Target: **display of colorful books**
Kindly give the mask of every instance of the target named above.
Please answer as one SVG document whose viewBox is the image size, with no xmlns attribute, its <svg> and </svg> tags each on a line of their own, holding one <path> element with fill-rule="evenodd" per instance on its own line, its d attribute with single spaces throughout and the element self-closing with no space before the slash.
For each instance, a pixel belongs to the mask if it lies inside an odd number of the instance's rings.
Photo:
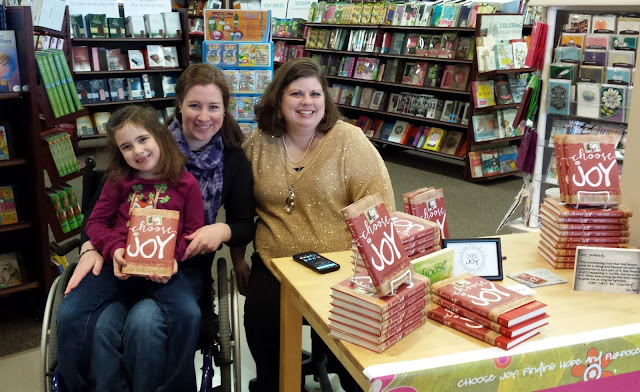
<svg viewBox="0 0 640 392">
<path fill-rule="evenodd" d="M 469 274 L 463 274 L 431 284 L 431 300 L 427 307 L 427 317 L 466 334 L 500 348 L 508 350 L 538 334 L 539 328 L 549 323 L 546 311 L 546 304 L 540 302 L 531 297 L 523 295 L 480 277 Z M 492 300 L 487 300 L 489 293 Z"/>
<path fill-rule="evenodd" d="M 538 254 L 556 269 L 574 269 L 576 246 L 582 246 L 624 248 L 628 247 L 630 239 L 629 220 L 633 211 L 621 205 L 616 208 L 576 208 L 552 199 L 546 198 L 540 208 L 541 238 L 538 247 Z"/>
</svg>

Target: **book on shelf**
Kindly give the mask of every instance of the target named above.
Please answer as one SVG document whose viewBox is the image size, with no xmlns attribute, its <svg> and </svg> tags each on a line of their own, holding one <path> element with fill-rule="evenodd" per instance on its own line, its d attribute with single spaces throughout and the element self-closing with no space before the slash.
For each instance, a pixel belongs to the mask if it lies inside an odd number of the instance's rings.
<svg viewBox="0 0 640 392">
<path fill-rule="evenodd" d="M 341 210 L 349 228 L 351 234 L 364 261 L 368 272 L 378 293 L 382 295 L 386 295 L 393 291 L 392 284 L 393 280 L 405 274 L 408 270 L 408 257 L 404 248 L 401 244 L 393 227 L 389 213 L 379 193 L 366 196 Z M 382 246 L 392 251 L 388 252 L 382 252 Z M 375 230 L 368 230 L 367 227 L 375 227 Z"/>
<path fill-rule="evenodd" d="M 82 38 L 86 37 L 86 28 L 85 21 L 82 14 L 74 14 L 73 15 L 69 15 L 69 19 L 70 33 L 71 38 Z"/>
<path fill-rule="evenodd" d="M 128 92 L 126 86 L 126 78 L 109 78 L 108 81 L 109 90 L 109 94 L 111 101 L 119 101 L 128 100 Z"/>
<path fill-rule="evenodd" d="M 456 64 L 453 68 L 452 80 L 451 81 L 450 88 L 456 90 L 464 91 L 466 88 L 470 70 L 470 66 L 467 64 Z"/>
<path fill-rule="evenodd" d="M 5 121 L 0 121 L 0 160 L 7 160 L 11 158 L 14 154 L 14 149 L 11 130 L 11 126 L 9 122 Z"/>
<path fill-rule="evenodd" d="M 182 30 L 179 12 L 173 11 L 171 12 L 162 12 L 161 15 L 163 19 L 164 25 L 165 36 L 168 38 L 176 38 L 182 36 Z"/>
<path fill-rule="evenodd" d="M 359 79 L 370 80 L 376 80 L 377 76 L 378 69 L 379 63 L 379 59 L 374 58 L 362 57 L 358 57 L 356 61 L 355 68 L 353 74 L 353 78 Z"/>
<path fill-rule="evenodd" d="M 387 140 L 391 142 L 400 143 L 402 139 L 402 138 L 409 128 L 410 124 L 406 121 L 401 120 L 397 120 L 393 126 L 393 130 L 389 136 Z"/>
<path fill-rule="evenodd" d="M 513 338 L 509 338 L 482 325 L 468 318 L 459 315 L 445 308 L 434 303 L 427 304 L 428 312 L 428 317 L 433 320 L 448 326 L 468 335 L 497 347 L 508 350 L 538 334 L 540 330 L 536 329 L 531 330 Z"/>
<path fill-rule="evenodd" d="M 441 144 L 439 152 L 446 154 L 455 155 L 460 145 L 464 135 L 463 132 L 448 130 Z"/>
<path fill-rule="evenodd" d="M 431 127 L 430 131 L 427 137 L 423 147 L 425 149 L 433 151 L 439 151 L 442 142 L 444 138 L 447 133 L 444 129 L 435 127 Z"/>
<path fill-rule="evenodd" d="M 107 19 L 108 33 L 110 38 L 124 38 L 125 36 L 124 18 L 120 17 L 108 17 Z"/>
<path fill-rule="evenodd" d="M 106 125 L 111 115 L 111 112 L 95 112 L 91 114 L 96 133 L 101 134 L 107 135 Z"/>
<path fill-rule="evenodd" d="M 511 137 L 520 136 L 519 128 L 514 128 L 513 125 L 517 112 L 517 108 L 507 108 L 505 109 L 501 109 L 496 112 L 497 119 L 498 123 L 498 133 L 500 138 L 507 138 Z"/>
<path fill-rule="evenodd" d="M 498 152 L 500 168 L 500 173 L 507 173 L 517 171 L 515 161 L 517 157 L 518 149 L 518 145 L 511 145 L 498 148 Z"/>
<path fill-rule="evenodd" d="M 513 97 L 509 83 L 509 79 L 507 75 L 502 74 L 497 76 L 494 81 L 495 95 L 497 105 L 502 105 L 514 103 Z"/>
<path fill-rule="evenodd" d="M 0 226 L 5 225 L 18 223 L 18 218 L 13 187 L 14 186 L 8 185 L 0 186 Z"/>
<path fill-rule="evenodd" d="M 144 60 L 146 68 L 160 68 L 165 67 L 164 57 L 164 53 L 162 45 L 147 45 L 146 47 Z"/>
<path fill-rule="evenodd" d="M 499 174 L 501 173 L 498 151 L 497 149 L 486 150 L 480 151 L 481 160 L 482 164 L 482 168 L 483 176 L 489 176 Z"/>
<path fill-rule="evenodd" d="M 128 262 L 126 266 L 122 268 L 122 272 L 128 274 L 146 276 L 153 274 L 161 276 L 171 276 L 174 263 L 174 253 L 180 212 L 172 210 L 137 208 L 132 208 L 124 258 Z M 145 243 L 150 241 L 156 245 L 151 253 L 141 252 L 140 247 Z"/>
<path fill-rule="evenodd" d="M 17 53 L 15 32 L 12 30 L 0 30 L 0 58 L 2 58 L 3 70 L 0 76 L 0 93 L 5 92 L 17 92 L 21 91 L 20 73 Z"/>
<path fill-rule="evenodd" d="M 471 177 L 474 178 L 478 178 L 483 177 L 482 161 L 481 156 L 479 151 L 468 151 L 468 161 L 469 161 Z"/>
<path fill-rule="evenodd" d="M 129 62 L 129 69 L 133 70 L 140 69 L 146 69 L 145 62 L 145 55 L 142 50 L 136 49 L 127 49 L 127 55 Z"/>
<path fill-rule="evenodd" d="M 144 99 L 144 95 L 145 96 L 141 77 L 128 77 L 127 80 L 127 94 L 130 100 L 139 100 Z"/>
<path fill-rule="evenodd" d="M 147 36 L 146 34 L 145 23 L 143 15 L 131 15 L 125 17 L 125 32 L 127 37 L 136 38 L 143 38 Z"/>
<path fill-rule="evenodd" d="M 0 253 L 0 271 L 4 272 L 0 276 L 0 289 L 8 288 L 22 284 L 22 278 L 20 270 L 20 266 L 17 253 L 18 252 L 13 251 L 7 252 Z"/>
<path fill-rule="evenodd" d="M 45 91 L 49 99 L 52 110 L 55 118 L 58 118 L 70 113 L 67 104 L 65 112 L 62 104 L 63 96 L 62 88 L 59 79 L 57 87 L 52 70 L 51 64 L 46 53 L 40 51 L 36 53 L 36 62 L 41 79 L 45 88 Z"/>
<path fill-rule="evenodd" d="M 78 136 L 88 136 L 96 134 L 97 132 L 93 123 L 91 115 L 86 115 L 76 119 L 76 128 Z"/>
<path fill-rule="evenodd" d="M 165 38 L 164 22 L 162 14 L 144 14 L 143 17 L 145 29 L 146 36 L 150 38 Z"/>
<path fill-rule="evenodd" d="M 497 113 L 493 112 L 488 112 L 490 113 L 485 113 L 473 115 L 472 118 L 474 137 L 476 142 L 491 140 L 499 138 L 499 127 L 497 123 L 498 122 Z"/>
<path fill-rule="evenodd" d="M 431 292 L 436 295 L 501 325 L 505 327 L 512 327 L 542 314 L 546 313 L 546 305 L 540 302 L 480 277 L 466 273 L 435 283 L 431 285 Z M 491 295 L 492 301 L 486 300 L 486 295 Z"/>
<path fill-rule="evenodd" d="M 106 14 L 87 14 L 84 15 L 87 34 L 88 38 L 108 38 L 108 27 L 106 18 Z"/>
<path fill-rule="evenodd" d="M 474 108 L 481 108 L 496 105 L 495 91 L 494 84 L 494 80 L 478 80 L 471 82 L 471 86 L 474 103 Z"/>
</svg>

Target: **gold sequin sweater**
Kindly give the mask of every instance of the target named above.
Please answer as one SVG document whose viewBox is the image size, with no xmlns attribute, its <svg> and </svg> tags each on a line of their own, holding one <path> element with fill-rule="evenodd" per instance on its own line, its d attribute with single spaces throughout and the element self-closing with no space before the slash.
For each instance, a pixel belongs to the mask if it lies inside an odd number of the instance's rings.
<svg viewBox="0 0 640 392">
<path fill-rule="evenodd" d="M 284 257 L 305 251 L 327 252 L 348 250 L 351 246 L 351 236 L 340 210 L 367 195 L 380 193 L 390 212 L 395 210 L 395 201 L 388 171 L 379 153 L 359 128 L 339 120 L 335 125 L 316 145 L 317 152 L 304 162 L 304 169 L 297 171 L 287 166 L 282 137 L 274 137 L 258 131 L 244 142 L 243 148 L 251 164 L 254 178 L 254 193 L 258 218 L 254 246 L 268 267 L 272 258 Z M 290 186 L 295 194 L 295 207 L 288 213 L 284 208 Z"/>
</svg>

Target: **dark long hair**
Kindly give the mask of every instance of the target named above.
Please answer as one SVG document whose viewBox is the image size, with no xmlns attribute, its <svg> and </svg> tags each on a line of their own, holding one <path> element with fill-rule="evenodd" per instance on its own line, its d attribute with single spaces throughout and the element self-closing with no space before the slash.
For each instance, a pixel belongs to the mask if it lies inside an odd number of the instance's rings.
<svg viewBox="0 0 640 392">
<path fill-rule="evenodd" d="M 115 140 L 115 134 L 127 124 L 135 125 L 147 130 L 159 146 L 160 154 L 158 167 L 161 178 L 172 184 L 177 183 L 181 177 L 181 172 L 187 158 L 179 149 L 173 136 L 165 125 L 159 122 L 156 110 L 149 106 L 128 105 L 119 109 L 112 114 L 106 125 L 108 140 L 107 149 L 110 157 L 109 172 L 109 178 L 114 182 L 119 183 L 134 174 L 134 170 L 126 162 Z"/>
<path fill-rule="evenodd" d="M 167 119 L 167 124 L 171 123 L 176 116 L 182 124 L 182 116 L 180 110 L 180 105 L 184 100 L 189 90 L 196 85 L 205 86 L 212 84 L 218 87 L 221 91 L 225 113 L 220 132 L 223 142 L 226 147 L 237 149 L 241 148 L 243 137 L 240 127 L 231 114 L 228 112 L 230 97 L 229 89 L 226 78 L 220 69 L 210 64 L 202 63 L 192 65 L 185 70 L 180 76 L 177 81 L 176 87 L 175 114 Z"/>
<path fill-rule="evenodd" d="M 255 105 L 255 116 L 259 127 L 264 132 L 270 135 L 277 136 L 283 135 L 286 131 L 286 122 L 284 118 L 276 114 L 280 112 L 281 104 L 284 90 L 294 81 L 300 78 L 309 77 L 314 77 L 320 82 L 325 99 L 325 115 L 318 125 L 316 130 L 322 133 L 326 133 L 333 127 L 340 116 L 338 109 L 327 93 L 328 83 L 324 74 L 318 63 L 310 58 L 304 57 L 288 61 L 277 70 L 271 83 L 269 84 L 259 102 Z"/>
</svg>

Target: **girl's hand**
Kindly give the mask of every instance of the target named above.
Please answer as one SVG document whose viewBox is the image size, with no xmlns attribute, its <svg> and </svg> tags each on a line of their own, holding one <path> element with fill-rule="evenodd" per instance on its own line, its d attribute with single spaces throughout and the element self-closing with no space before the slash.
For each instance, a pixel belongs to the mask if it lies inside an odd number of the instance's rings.
<svg viewBox="0 0 640 392">
<path fill-rule="evenodd" d="M 181 261 L 183 261 L 198 254 L 204 254 L 216 251 L 222 243 L 228 241 L 231 237 L 231 228 L 225 223 L 216 223 L 199 228 L 190 235 L 183 237 L 190 242 Z"/>
<path fill-rule="evenodd" d="M 76 267 L 69 281 L 64 293 L 65 296 L 75 289 L 90 271 L 97 277 L 101 271 L 103 265 L 104 259 L 97 250 L 90 250 L 95 249 L 89 240 L 81 245 L 81 253 L 85 252 L 79 259 Z"/>
<path fill-rule="evenodd" d="M 157 275 L 158 274 L 153 274 L 147 277 L 147 279 L 157 283 L 166 284 L 171 278 L 172 277 L 168 277 Z M 178 265 L 176 260 L 174 259 L 172 274 L 172 276 L 176 274 L 178 270 Z"/>
<path fill-rule="evenodd" d="M 131 275 L 122 273 L 121 268 L 127 265 L 127 264 L 124 258 L 125 248 L 119 248 L 115 250 L 114 255 L 113 261 L 114 261 L 113 267 L 114 275 L 119 279 L 124 280 L 128 279 Z"/>
</svg>

